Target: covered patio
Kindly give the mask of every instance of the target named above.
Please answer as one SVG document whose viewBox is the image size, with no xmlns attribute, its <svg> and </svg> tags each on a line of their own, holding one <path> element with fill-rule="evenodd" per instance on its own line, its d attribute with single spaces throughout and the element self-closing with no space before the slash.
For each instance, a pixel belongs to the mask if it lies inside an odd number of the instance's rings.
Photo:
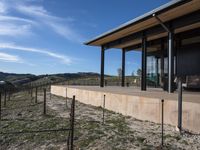
<svg viewBox="0 0 200 150">
<path fill-rule="evenodd" d="M 138 17 L 120 26 L 98 36 L 85 43 L 86 45 L 95 46 L 101 46 L 101 56 L 100 87 L 105 87 L 104 74 L 105 51 L 112 48 L 121 49 L 122 56 L 120 61 L 122 62 L 122 67 L 121 86 L 124 87 L 125 85 L 125 71 L 126 53 L 130 51 L 141 51 L 142 63 L 141 61 L 142 66 L 141 67 L 142 71 L 141 78 L 141 90 L 146 92 L 147 88 L 147 57 L 151 56 L 155 60 L 156 71 L 155 69 L 156 75 L 157 83 L 165 90 L 169 93 L 173 93 L 177 87 L 174 82 L 175 78 L 181 83 L 183 79 L 187 76 L 194 75 L 200 75 L 200 70 L 199 66 L 200 62 L 199 56 L 200 56 L 200 9 L 200 0 L 174 0 L 141 16 Z"/>
</svg>

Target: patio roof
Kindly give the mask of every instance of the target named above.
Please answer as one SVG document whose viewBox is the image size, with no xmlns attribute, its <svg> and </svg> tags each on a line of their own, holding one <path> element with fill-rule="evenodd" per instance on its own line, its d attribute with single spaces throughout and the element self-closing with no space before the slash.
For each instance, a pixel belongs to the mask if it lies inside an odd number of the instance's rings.
<svg viewBox="0 0 200 150">
<path fill-rule="evenodd" d="M 160 26 L 158 21 L 157 21 L 153 15 L 154 14 L 159 17 L 161 21 L 167 24 L 167 23 L 172 21 L 183 16 L 185 16 L 192 13 L 200 10 L 200 0 L 173 0 L 168 3 L 157 8 L 149 12 L 130 21 L 124 24 L 120 25 L 120 26 L 102 34 L 84 43 L 84 44 L 94 46 L 101 46 L 110 44 L 110 43 L 119 39 L 133 35 L 131 40 L 117 41 L 118 43 L 111 46 L 108 48 L 123 48 L 140 43 L 141 43 L 141 33 L 146 30 L 153 29 L 157 32 L 159 28 L 153 28 L 159 26 Z M 175 33 L 178 33 L 200 27 L 200 23 L 198 21 L 196 22 L 191 22 L 190 25 L 184 26 L 177 26 L 177 24 L 174 30 Z M 167 32 L 162 30 L 162 32 L 159 32 L 155 34 L 147 35 L 147 41 L 152 40 L 167 36 Z M 196 21 L 199 17 L 200 19 L 198 11 L 196 15 Z"/>
</svg>

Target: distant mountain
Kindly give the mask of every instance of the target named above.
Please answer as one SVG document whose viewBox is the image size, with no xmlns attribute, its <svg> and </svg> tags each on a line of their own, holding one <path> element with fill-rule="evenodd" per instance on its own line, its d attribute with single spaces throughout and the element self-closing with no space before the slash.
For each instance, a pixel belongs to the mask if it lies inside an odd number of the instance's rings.
<svg viewBox="0 0 200 150">
<path fill-rule="evenodd" d="M 55 81 L 62 81 L 77 78 L 82 78 L 95 77 L 99 77 L 99 75 L 98 73 L 88 72 L 69 73 L 68 73 L 50 74 L 49 76 L 48 74 L 42 75 L 38 75 L 28 74 L 24 74 L 8 73 L 0 72 L 0 81 L 8 81 L 16 85 L 19 85 L 27 83 L 34 81 L 35 82 L 42 82 L 48 78 L 48 80 Z"/>
<path fill-rule="evenodd" d="M 28 78 L 32 80 L 39 78 L 35 75 L 31 74 L 23 74 L 9 73 L 0 72 L 0 80 L 3 81 L 10 81 L 10 82 L 23 79 Z"/>
<path fill-rule="evenodd" d="M 75 78 L 90 77 L 97 77 L 100 75 L 98 73 L 88 72 L 80 72 L 76 73 L 70 73 L 56 74 L 50 75 L 48 76 L 53 76 L 62 77 L 66 79 Z"/>
</svg>

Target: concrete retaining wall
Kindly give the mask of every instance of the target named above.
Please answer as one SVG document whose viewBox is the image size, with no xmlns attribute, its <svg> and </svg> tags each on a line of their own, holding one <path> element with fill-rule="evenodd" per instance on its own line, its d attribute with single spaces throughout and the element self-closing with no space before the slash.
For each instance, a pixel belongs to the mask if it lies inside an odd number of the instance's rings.
<svg viewBox="0 0 200 150">
<path fill-rule="evenodd" d="M 106 109 L 116 112 L 142 120 L 148 120 L 153 122 L 160 123 L 161 121 L 161 103 L 160 99 L 144 97 L 131 95 L 116 94 L 112 93 L 108 93 L 97 91 L 92 91 L 81 89 L 67 87 L 61 86 L 51 86 L 51 93 L 60 96 L 72 98 L 74 94 L 75 95 L 77 100 L 83 103 L 88 104 L 95 106 L 103 106 L 103 103 L 104 95 L 106 95 L 105 101 L 105 105 Z M 197 133 L 200 133 L 200 103 L 183 102 L 183 128 L 184 128 Z M 177 101 L 171 100 L 165 100 L 164 105 L 164 121 L 166 124 L 170 124 L 176 126 L 178 121 L 177 108 L 178 108 L 177 103 Z"/>
</svg>

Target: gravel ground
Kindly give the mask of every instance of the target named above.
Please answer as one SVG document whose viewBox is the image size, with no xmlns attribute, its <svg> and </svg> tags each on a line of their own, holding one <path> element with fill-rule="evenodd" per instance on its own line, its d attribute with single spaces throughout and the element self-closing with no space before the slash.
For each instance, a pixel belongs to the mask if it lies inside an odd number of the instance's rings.
<svg viewBox="0 0 200 150">
<path fill-rule="evenodd" d="M 112 150 L 131 149 L 135 150 L 144 149 L 160 149 L 161 137 L 161 126 L 158 124 L 146 121 L 141 121 L 134 118 L 116 113 L 106 110 L 105 113 L 105 124 L 102 124 L 102 108 L 83 104 L 76 101 L 75 114 L 75 139 L 74 144 L 76 149 L 95 150 L 93 149 L 104 150 Z M 0 124 L 0 132 L 6 133 L 10 132 L 35 130 L 46 129 L 52 129 L 69 128 L 69 117 L 71 100 L 67 100 L 61 97 L 52 96 L 51 101 L 49 95 L 47 97 L 47 115 L 43 115 L 43 96 L 40 91 L 38 98 L 38 104 L 34 104 L 34 99 L 29 97 L 31 96 L 26 93 L 19 93 L 12 96 L 10 101 L 8 101 L 6 108 L 3 108 L 2 113 L 3 118 Z M 46 149 L 67 149 L 67 141 L 68 131 L 61 131 L 57 132 L 39 133 L 17 134 L 0 134 L 0 150 L 13 149 L 39 149 L 37 150 Z M 176 132 L 174 127 L 169 125 L 164 125 L 164 149 L 174 150 L 181 149 L 196 150 L 200 149 L 200 135 L 185 134 L 181 135 L 177 132 Z"/>
</svg>

